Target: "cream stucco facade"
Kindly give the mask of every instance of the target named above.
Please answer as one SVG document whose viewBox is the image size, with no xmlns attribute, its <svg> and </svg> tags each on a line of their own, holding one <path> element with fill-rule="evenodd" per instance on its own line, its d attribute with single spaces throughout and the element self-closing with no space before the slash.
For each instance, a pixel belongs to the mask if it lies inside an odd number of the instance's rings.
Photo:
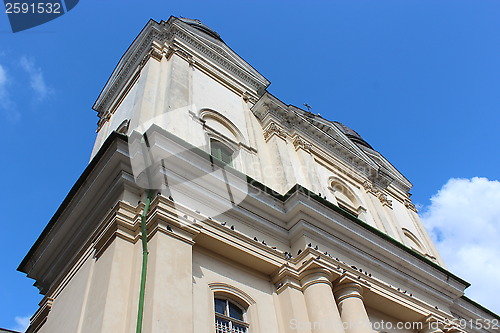
<svg viewBox="0 0 500 333">
<path fill-rule="evenodd" d="M 353 130 L 281 101 L 266 91 L 269 82 L 228 47 L 215 32 L 197 21 L 172 17 L 159 23 L 150 21 L 123 56 L 95 104 L 99 116 L 98 134 L 90 163 L 20 266 L 44 296 L 27 332 L 136 332 L 142 266 L 141 223 L 149 188 L 154 189 L 151 205 L 146 213 L 148 256 L 144 309 L 143 332 L 239 332 L 264 333 L 277 332 L 326 333 L 494 331 L 499 317 L 463 296 L 469 284 L 448 271 L 421 222 L 409 194 L 411 183 Z M 222 146 L 220 153 L 230 159 L 229 163 L 214 157 L 216 144 Z"/>
</svg>

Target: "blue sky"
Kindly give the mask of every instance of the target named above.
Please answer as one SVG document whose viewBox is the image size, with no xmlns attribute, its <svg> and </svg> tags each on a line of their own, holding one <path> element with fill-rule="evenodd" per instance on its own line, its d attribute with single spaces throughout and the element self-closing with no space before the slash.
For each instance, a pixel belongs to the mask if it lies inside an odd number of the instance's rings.
<svg viewBox="0 0 500 333">
<path fill-rule="evenodd" d="M 1 178 L 4 238 L 1 245 L 0 327 L 15 328 L 36 310 L 40 297 L 29 279 L 15 269 L 87 164 L 95 135 L 97 117 L 91 107 L 120 57 L 149 19 L 166 20 L 171 15 L 198 18 L 221 34 L 226 43 L 272 82 L 269 91 L 285 102 L 299 106 L 306 102 L 325 118 L 342 122 L 356 130 L 413 182 L 413 201 L 419 206 L 433 237 L 441 233 L 438 244 L 450 269 L 474 284 L 466 294 L 499 313 L 500 305 L 483 286 L 498 282 L 484 278 L 500 268 L 496 255 L 500 250 L 496 237 L 500 235 L 499 183 L 500 112 L 500 2 L 496 0 L 460 0 L 272 1 L 183 1 L 82 1 L 71 12 L 49 23 L 20 33 L 12 34 L 5 14 L 0 13 L 0 114 L 2 149 Z M 479 258 L 474 270 L 484 274 L 472 274 L 467 264 Z M 472 229 L 488 231 L 472 236 L 467 231 Z"/>
</svg>

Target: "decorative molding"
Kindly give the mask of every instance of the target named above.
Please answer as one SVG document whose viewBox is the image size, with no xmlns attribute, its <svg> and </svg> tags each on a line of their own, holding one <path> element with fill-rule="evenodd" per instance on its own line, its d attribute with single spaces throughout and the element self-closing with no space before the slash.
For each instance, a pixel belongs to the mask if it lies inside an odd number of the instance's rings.
<svg viewBox="0 0 500 333">
<path fill-rule="evenodd" d="M 123 86 L 130 76 L 130 73 L 135 70 L 142 61 L 144 57 L 150 50 L 153 40 L 164 40 L 165 38 L 164 34 L 159 30 L 159 26 L 155 26 L 152 24 L 145 29 L 149 30 L 143 35 L 138 37 L 137 41 L 133 43 L 129 49 L 130 51 L 118 64 L 108 82 L 93 107 L 101 115 L 108 110 L 114 97 Z"/>
<path fill-rule="evenodd" d="M 346 163 L 356 171 L 363 175 L 382 188 L 387 188 L 390 184 L 404 193 L 408 193 L 412 185 L 393 167 L 388 169 L 385 165 L 390 167 L 390 163 L 386 162 L 378 164 L 373 155 L 358 146 L 343 134 L 333 123 L 319 116 L 290 105 L 286 105 L 281 101 L 275 97 L 269 94 L 264 94 L 252 109 L 252 111 L 259 120 L 264 124 L 269 121 L 275 121 L 291 132 L 300 133 L 303 138 L 307 138 L 315 147 L 323 148 L 342 161 Z"/>
<path fill-rule="evenodd" d="M 248 65 L 245 69 L 231 57 L 230 50 L 221 42 L 212 42 L 212 44 L 195 35 L 176 18 L 158 23 L 153 21 L 149 23 L 117 65 L 110 78 L 93 107 L 101 116 L 108 111 L 118 93 L 124 86 L 134 72 L 145 64 L 150 57 L 159 61 L 164 55 L 168 60 L 173 53 L 178 54 L 185 59 L 192 65 L 197 64 L 193 56 L 183 49 L 179 43 L 175 43 L 174 39 L 177 38 L 222 68 L 226 70 L 258 92 L 263 92 L 270 83 L 262 75 Z"/>
<path fill-rule="evenodd" d="M 405 207 L 410 210 L 415 211 L 413 212 L 418 213 L 418 209 L 416 208 L 415 204 L 412 203 L 410 199 L 405 199 L 404 202 Z"/>
<path fill-rule="evenodd" d="M 161 61 L 166 52 L 164 52 L 162 48 L 158 43 L 154 42 L 153 42 L 149 52 L 149 57 L 154 59 L 158 61 Z M 147 57 L 144 58 L 147 59 Z"/>
<path fill-rule="evenodd" d="M 266 142 L 270 140 L 269 139 L 275 135 L 276 135 L 280 138 L 286 141 L 287 134 L 285 130 L 274 122 L 271 122 L 264 131 L 264 137 Z"/>
<path fill-rule="evenodd" d="M 51 310 L 53 305 L 54 299 L 50 297 L 44 297 L 40 303 L 39 304 L 39 308 L 32 317 L 30 321 L 30 325 L 27 330 L 26 332 L 37 332 L 46 321 L 49 313 Z"/>
<path fill-rule="evenodd" d="M 334 278 L 334 274 L 329 269 L 321 267 L 315 267 L 313 264 L 312 268 L 307 268 L 301 272 L 300 277 L 300 282 L 303 290 L 307 289 L 310 286 L 317 284 L 327 284 L 330 288 L 333 286 L 332 281 Z"/>
<path fill-rule="evenodd" d="M 377 197 L 384 207 L 385 206 L 386 206 L 392 209 L 392 200 L 388 199 L 388 196 L 375 186 L 371 181 L 367 180 L 363 183 L 364 190 L 365 188 L 366 193 L 369 193 Z"/>
<path fill-rule="evenodd" d="M 371 182 L 367 180 L 363 183 L 364 190 L 365 188 L 366 193 L 370 193 L 376 195 L 379 191 L 372 182 Z"/>
<path fill-rule="evenodd" d="M 296 151 L 300 149 L 302 149 L 305 151 L 310 153 L 311 152 L 313 147 L 312 144 L 311 144 L 298 135 L 296 135 L 293 140 L 293 144 L 294 146 Z"/>
<path fill-rule="evenodd" d="M 176 47 L 177 48 L 173 48 L 173 52 L 178 55 L 187 62 L 188 62 L 190 66 L 194 66 L 196 64 L 196 60 L 195 62 L 193 55 L 186 51 L 180 48 Z"/>
<path fill-rule="evenodd" d="M 220 282 L 216 282 L 214 283 L 209 283 L 210 288 L 214 294 L 220 294 L 229 295 L 234 297 L 241 302 L 244 302 L 245 307 L 248 307 L 256 303 L 254 299 L 249 295 L 240 289 L 226 283 Z"/>
<path fill-rule="evenodd" d="M 299 275 L 296 269 L 292 267 L 288 263 L 282 266 L 273 274 L 272 280 L 275 285 L 277 290 L 277 295 L 288 288 L 292 288 L 297 290 L 301 290 L 300 279 Z"/>
<path fill-rule="evenodd" d="M 257 102 L 257 98 L 256 98 L 253 96 L 247 91 L 246 91 L 242 93 L 242 97 L 245 102 L 250 102 L 248 103 L 255 104 Z"/>
<path fill-rule="evenodd" d="M 311 145 L 312 150 L 318 150 L 318 154 L 324 156 L 319 150 L 322 148 L 329 152 L 334 156 L 352 168 L 354 172 L 358 172 L 384 188 L 391 184 L 397 185 L 407 192 L 411 188 L 395 183 L 394 179 L 386 173 L 371 159 L 364 154 L 362 150 L 349 140 L 338 133 L 333 124 L 320 123 L 312 118 L 317 116 L 308 117 L 306 114 L 302 115 L 291 106 L 282 105 L 283 103 L 270 95 L 264 95 L 252 109 L 253 114 L 263 123 L 264 129 L 268 123 L 278 123 L 290 132 L 294 132 L 301 136 L 301 139 L 308 140 Z"/>
<path fill-rule="evenodd" d="M 229 60 L 227 56 L 223 56 L 220 54 L 226 52 L 219 46 L 220 49 L 216 51 L 213 50 L 204 43 L 201 42 L 197 39 L 189 34 L 183 29 L 178 26 L 173 26 L 169 29 L 171 34 L 179 38 L 204 55 L 212 60 L 217 64 L 229 71 L 256 90 L 258 90 L 268 85 L 258 81 L 246 70 L 237 65 L 235 65 L 233 61 Z"/>
</svg>

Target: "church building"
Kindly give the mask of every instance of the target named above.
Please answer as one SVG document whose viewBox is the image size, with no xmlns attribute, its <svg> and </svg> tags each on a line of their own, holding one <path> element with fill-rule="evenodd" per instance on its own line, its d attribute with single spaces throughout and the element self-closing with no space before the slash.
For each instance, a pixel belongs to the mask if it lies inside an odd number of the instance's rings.
<svg viewBox="0 0 500 333">
<path fill-rule="evenodd" d="M 97 135 L 90 162 L 18 268 L 34 281 L 43 297 L 27 333 L 161 333 L 369 333 L 373 332 L 430 333 L 498 332 L 499 317 L 463 295 L 469 283 L 448 271 L 420 220 L 409 193 L 412 185 L 380 152 L 349 127 L 284 102 L 268 92 L 269 81 L 228 46 L 218 33 L 197 20 L 173 17 L 164 22 L 149 21 L 120 60 L 92 108 L 98 113 Z"/>
</svg>

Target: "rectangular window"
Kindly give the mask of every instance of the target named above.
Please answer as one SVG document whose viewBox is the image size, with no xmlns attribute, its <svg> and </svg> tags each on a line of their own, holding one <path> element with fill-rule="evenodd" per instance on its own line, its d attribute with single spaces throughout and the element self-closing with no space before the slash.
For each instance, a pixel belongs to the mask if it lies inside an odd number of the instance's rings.
<svg viewBox="0 0 500 333">
<path fill-rule="evenodd" d="M 233 155 L 233 151 L 230 149 L 225 145 L 220 142 L 215 140 L 211 140 L 210 144 L 211 154 L 214 157 L 223 162 L 223 163 L 231 166 L 232 164 Z"/>
</svg>

